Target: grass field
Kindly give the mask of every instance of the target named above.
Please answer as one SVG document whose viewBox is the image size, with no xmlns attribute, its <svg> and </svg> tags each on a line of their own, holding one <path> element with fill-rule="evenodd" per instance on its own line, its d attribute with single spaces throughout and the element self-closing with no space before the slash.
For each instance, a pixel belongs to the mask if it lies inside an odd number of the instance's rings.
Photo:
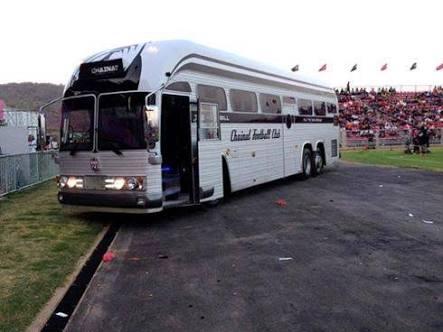
<svg viewBox="0 0 443 332">
<path fill-rule="evenodd" d="M 63 284 L 67 277 L 74 269 L 80 257 L 86 253 L 103 227 L 101 223 L 85 220 L 86 217 L 63 215 L 56 198 L 56 189 L 54 181 L 49 181 L 32 189 L 10 195 L 0 201 L 0 331 L 22 331 L 28 326 L 45 303 L 49 300 L 55 289 Z"/>
<path fill-rule="evenodd" d="M 406 154 L 401 150 L 362 150 L 342 151 L 342 156 L 343 160 L 362 163 L 378 165 L 383 165 L 401 167 L 423 169 L 437 171 L 443 171 L 443 147 L 430 147 L 431 153 L 427 154 L 423 157 L 420 155 L 413 154 L 413 155 Z"/>
</svg>

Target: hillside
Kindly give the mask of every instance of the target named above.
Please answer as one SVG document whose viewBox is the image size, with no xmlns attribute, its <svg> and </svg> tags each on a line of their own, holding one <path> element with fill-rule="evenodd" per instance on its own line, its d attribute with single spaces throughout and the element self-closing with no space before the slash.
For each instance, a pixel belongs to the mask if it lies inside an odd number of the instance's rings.
<svg viewBox="0 0 443 332">
<path fill-rule="evenodd" d="M 0 84 L 0 99 L 3 99 L 7 107 L 28 110 L 38 110 L 40 106 L 44 105 L 49 101 L 62 95 L 64 87 L 63 85 L 58 85 L 47 83 L 27 83 L 16 83 Z M 57 136 L 59 131 L 60 115 L 55 109 L 50 109 L 47 115 L 47 128 L 49 134 Z"/>
<path fill-rule="evenodd" d="M 41 106 L 50 100 L 62 95 L 64 86 L 47 83 L 27 83 L 16 83 L 0 84 L 0 99 L 3 99 L 8 107 L 30 110 L 36 110 Z"/>
</svg>

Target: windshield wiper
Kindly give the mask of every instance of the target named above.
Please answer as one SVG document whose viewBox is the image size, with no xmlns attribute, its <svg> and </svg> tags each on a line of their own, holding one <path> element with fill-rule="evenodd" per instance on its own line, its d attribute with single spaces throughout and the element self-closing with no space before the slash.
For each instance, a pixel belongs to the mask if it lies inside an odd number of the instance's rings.
<svg viewBox="0 0 443 332">
<path fill-rule="evenodd" d="M 109 141 L 112 146 L 112 147 L 111 151 L 115 153 L 116 155 L 121 156 L 123 155 L 122 150 L 121 152 L 120 147 L 117 143 L 110 141 Z"/>
<path fill-rule="evenodd" d="M 74 142 L 73 145 L 72 149 L 70 149 L 70 155 L 73 156 L 77 153 L 78 150 L 77 149 L 79 144 L 78 142 Z"/>
</svg>

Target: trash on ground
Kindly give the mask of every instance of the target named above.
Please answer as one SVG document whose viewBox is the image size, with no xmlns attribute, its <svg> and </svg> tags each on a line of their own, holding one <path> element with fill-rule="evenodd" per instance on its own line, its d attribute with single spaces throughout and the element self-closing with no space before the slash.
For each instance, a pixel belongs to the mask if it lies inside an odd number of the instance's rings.
<svg viewBox="0 0 443 332">
<path fill-rule="evenodd" d="M 160 254 L 158 254 L 157 258 L 162 259 L 168 259 L 168 255 Z"/>
<path fill-rule="evenodd" d="M 413 217 L 415 216 L 411 213 L 407 214 L 410 216 L 408 217 Z"/>
<path fill-rule="evenodd" d="M 433 224 L 434 222 L 435 221 L 429 220 L 425 220 L 423 219 L 422 221 L 427 224 Z"/>
<path fill-rule="evenodd" d="M 384 186 L 381 184 L 378 186 L 381 188 Z"/>
<path fill-rule="evenodd" d="M 135 261 L 141 260 L 140 259 L 139 257 L 131 257 L 129 258 L 128 259 L 128 260 Z"/>
<path fill-rule="evenodd" d="M 111 251 L 106 252 L 103 256 L 103 259 L 102 257 L 103 262 L 108 262 L 112 261 L 115 257 L 115 254 Z"/>
<path fill-rule="evenodd" d="M 287 205 L 287 203 L 285 199 L 280 199 L 282 198 L 278 199 L 274 202 L 279 206 L 282 207 L 286 207 Z"/>
<path fill-rule="evenodd" d="M 293 260 L 293 258 L 291 257 L 279 257 L 278 260 L 281 261 L 286 261 Z"/>
<path fill-rule="evenodd" d="M 68 317 L 68 314 L 61 312 L 57 312 L 56 315 L 57 316 L 64 318 Z"/>
</svg>

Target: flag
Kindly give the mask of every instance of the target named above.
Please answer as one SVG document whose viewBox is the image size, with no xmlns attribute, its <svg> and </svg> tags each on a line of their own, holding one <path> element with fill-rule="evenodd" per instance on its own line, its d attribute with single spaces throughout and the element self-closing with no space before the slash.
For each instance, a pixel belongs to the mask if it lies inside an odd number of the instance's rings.
<svg viewBox="0 0 443 332">
<path fill-rule="evenodd" d="M 296 65 L 292 68 L 291 69 L 292 73 L 293 72 L 299 71 L 299 65 L 298 64 Z"/>
<path fill-rule="evenodd" d="M 388 65 L 386 62 L 380 69 L 381 71 L 385 71 L 387 69 Z"/>
<path fill-rule="evenodd" d="M 443 69 L 443 63 L 441 64 L 440 65 L 436 67 L 437 72 L 438 71 Z"/>
<path fill-rule="evenodd" d="M 417 62 L 415 62 L 411 65 L 410 69 L 411 71 L 416 69 L 417 67 Z"/>
<path fill-rule="evenodd" d="M 325 71 L 327 68 L 327 64 L 325 64 L 321 66 L 318 71 L 321 72 L 321 71 Z"/>
<path fill-rule="evenodd" d="M 350 71 L 351 72 L 358 70 L 357 69 L 357 64 L 355 64 Z"/>
</svg>

